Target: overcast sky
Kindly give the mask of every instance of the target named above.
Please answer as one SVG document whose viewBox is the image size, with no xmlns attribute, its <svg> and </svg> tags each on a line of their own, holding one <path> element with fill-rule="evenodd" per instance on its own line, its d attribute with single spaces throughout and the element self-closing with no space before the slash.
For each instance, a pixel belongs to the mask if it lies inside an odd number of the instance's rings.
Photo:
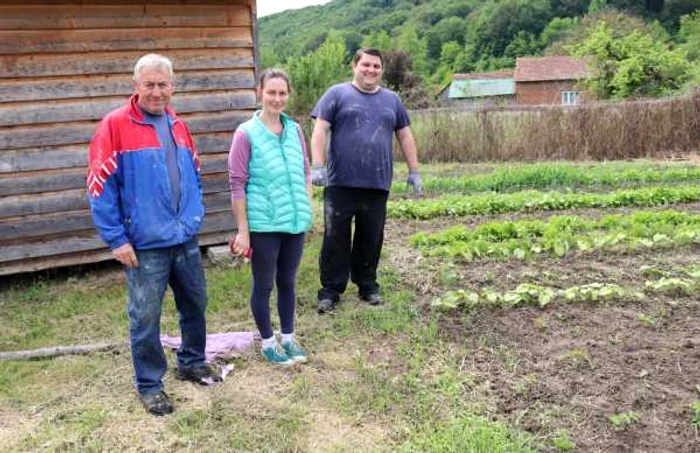
<svg viewBox="0 0 700 453">
<path fill-rule="evenodd" d="M 329 2 L 331 0 L 288 0 L 284 1 L 276 0 L 257 0 L 257 16 L 260 17 L 290 9 L 295 9 L 307 6 L 324 4 Z"/>
</svg>

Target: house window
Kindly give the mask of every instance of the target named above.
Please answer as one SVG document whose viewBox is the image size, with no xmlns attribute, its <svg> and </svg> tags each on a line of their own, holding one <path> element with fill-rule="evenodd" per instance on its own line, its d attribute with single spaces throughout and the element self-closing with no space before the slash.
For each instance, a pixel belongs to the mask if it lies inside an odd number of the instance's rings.
<svg viewBox="0 0 700 453">
<path fill-rule="evenodd" d="M 562 91 L 561 94 L 561 103 L 564 105 L 577 105 L 578 103 L 578 92 L 574 91 Z"/>
</svg>

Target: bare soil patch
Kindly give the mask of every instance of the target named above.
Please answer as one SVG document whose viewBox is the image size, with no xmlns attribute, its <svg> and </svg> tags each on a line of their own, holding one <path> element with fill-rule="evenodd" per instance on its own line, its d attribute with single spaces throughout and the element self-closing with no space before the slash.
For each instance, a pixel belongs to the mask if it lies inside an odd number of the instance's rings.
<svg viewBox="0 0 700 453">
<path fill-rule="evenodd" d="M 691 423 L 690 403 L 700 399 L 696 385 L 700 383 L 700 296 L 649 296 L 643 301 L 620 304 L 555 304 L 546 308 L 487 309 L 443 315 L 439 323 L 443 337 L 468 348 L 459 372 L 470 376 L 473 385 L 466 396 L 482 403 L 493 418 L 505 420 L 538 436 L 546 437 L 561 429 L 567 430 L 577 445 L 576 451 L 683 452 L 700 452 L 700 438 Z M 392 252 L 389 260 L 422 297 L 423 308 L 427 311 L 431 300 L 446 290 L 456 288 L 510 290 L 524 281 L 562 288 L 595 282 L 610 283 L 643 289 L 646 278 L 639 269 L 645 264 L 668 270 L 699 263 L 698 246 L 630 254 L 600 253 L 524 261 L 451 263 L 446 259 L 426 258 L 408 244 L 408 237 L 419 231 L 433 232 L 457 224 L 476 225 L 486 221 L 521 217 L 513 215 L 426 221 L 390 221 L 386 239 Z M 527 214 L 528 218 L 565 214 L 575 214 L 589 217 L 631 211 L 623 209 L 612 211 L 587 210 Z M 639 422 L 626 427 L 614 427 L 609 416 L 634 411 L 639 417 Z M 446 287 L 441 277 L 447 265 L 459 275 L 452 287 Z M 700 204 L 682 206 L 685 211 L 700 212 Z M 654 325 L 643 324 L 641 316 L 653 317 Z"/>
</svg>

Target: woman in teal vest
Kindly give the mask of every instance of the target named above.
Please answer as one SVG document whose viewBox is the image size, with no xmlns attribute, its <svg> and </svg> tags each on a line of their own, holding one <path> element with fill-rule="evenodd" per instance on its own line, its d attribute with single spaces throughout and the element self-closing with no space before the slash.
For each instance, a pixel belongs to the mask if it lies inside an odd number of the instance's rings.
<svg viewBox="0 0 700 453">
<path fill-rule="evenodd" d="M 234 255 L 251 257 L 253 285 L 250 301 L 251 309 L 262 338 L 262 354 L 270 363 L 285 366 L 308 360 L 306 354 L 294 337 L 295 291 L 296 272 L 301 259 L 305 233 L 312 226 L 311 190 L 310 167 L 303 134 L 299 126 L 284 113 L 290 91 L 289 78 L 284 71 L 271 69 L 262 73 L 258 90 L 263 109 L 255 112 L 252 118 L 239 126 L 234 135 L 229 155 L 228 167 L 233 210 L 238 226 L 238 233 L 229 245 Z M 277 304 L 281 327 L 281 343 L 277 342 L 271 326 L 269 301 L 273 283 L 276 283 L 278 297 Z"/>
</svg>

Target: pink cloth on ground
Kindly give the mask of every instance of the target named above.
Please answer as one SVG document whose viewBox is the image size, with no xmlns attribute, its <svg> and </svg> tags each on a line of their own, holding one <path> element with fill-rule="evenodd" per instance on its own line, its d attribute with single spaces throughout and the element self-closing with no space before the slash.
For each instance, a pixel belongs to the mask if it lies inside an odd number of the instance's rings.
<svg viewBox="0 0 700 453">
<path fill-rule="evenodd" d="M 220 333 L 208 334 L 206 338 L 205 358 L 206 362 L 212 362 L 218 358 L 224 358 L 235 357 L 252 347 L 256 338 L 257 332 L 226 332 Z M 181 338 L 163 335 L 160 339 L 163 346 L 168 348 L 175 349 L 179 348 L 181 344 Z"/>
</svg>

